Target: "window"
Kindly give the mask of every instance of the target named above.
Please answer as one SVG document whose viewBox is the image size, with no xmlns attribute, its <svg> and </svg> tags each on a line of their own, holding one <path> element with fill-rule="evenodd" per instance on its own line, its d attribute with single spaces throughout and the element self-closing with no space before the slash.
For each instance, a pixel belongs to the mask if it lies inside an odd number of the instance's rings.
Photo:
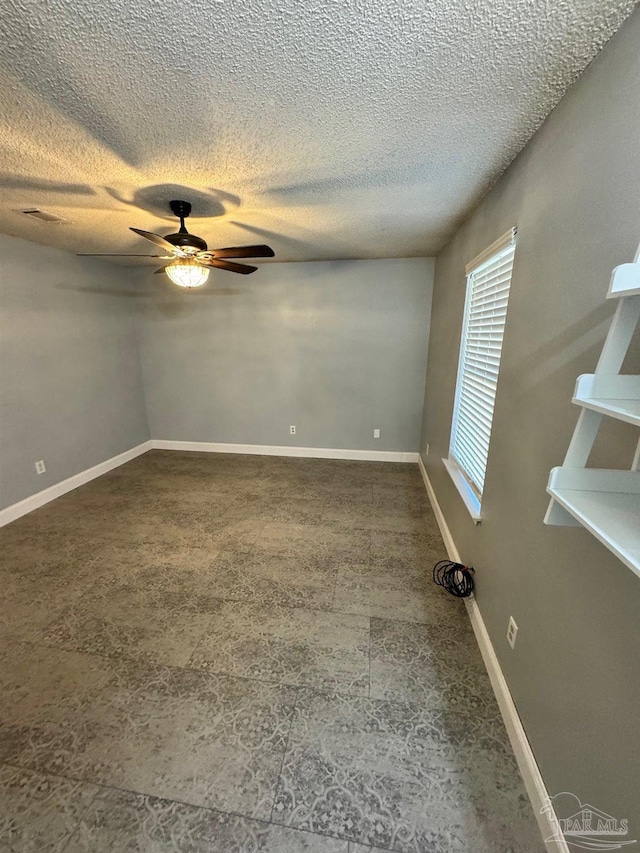
<svg viewBox="0 0 640 853">
<path fill-rule="evenodd" d="M 467 286 L 449 456 L 444 462 L 475 521 L 479 522 L 481 501 L 484 485 L 508 300 L 514 258 L 516 229 L 512 229 L 466 266 Z"/>
</svg>

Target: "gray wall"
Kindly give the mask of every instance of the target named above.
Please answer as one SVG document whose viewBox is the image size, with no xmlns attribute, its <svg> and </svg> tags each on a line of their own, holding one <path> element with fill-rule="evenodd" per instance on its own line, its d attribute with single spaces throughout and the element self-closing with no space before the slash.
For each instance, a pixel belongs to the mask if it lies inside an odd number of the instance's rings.
<svg viewBox="0 0 640 853">
<path fill-rule="evenodd" d="M 594 370 L 614 306 L 604 300 L 613 266 L 632 260 L 640 238 L 640 11 L 635 13 L 556 108 L 520 156 L 437 258 L 422 445 L 430 444 L 426 467 L 462 557 L 477 567 L 477 599 L 550 793 L 568 791 L 617 817 L 632 820 L 630 838 L 640 839 L 638 722 L 640 718 L 640 580 L 582 528 L 555 528 L 542 525 L 548 501 L 545 489 L 550 468 L 562 463 L 579 411 L 569 402 L 577 375 Z M 441 461 L 448 451 L 465 287 L 464 264 L 514 224 L 519 231 L 481 525 L 475 528 Z M 638 431 L 621 427 L 608 431 L 609 451 L 601 441 L 598 464 L 630 466 Z M 514 652 L 504 638 L 511 613 L 520 627 Z M 629 371 L 640 372 L 638 350 L 629 362 Z"/>
<path fill-rule="evenodd" d="M 401 259 L 262 265 L 257 273 L 246 278 L 214 270 L 205 290 L 190 292 L 176 291 L 162 276 L 152 282 L 157 295 L 141 301 L 141 355 L 151 436 L 156 439 L 381 450 L 416 451 L 419 446 L 433 269 L 432 259 Z M 149 289 L 149 272 L 135 272 L 139 289 Z M 381 440 L 373 439 L 374 427 L 382 430 Z M 297 426 L 296 436 L 288 434 L 291 423 Z"/>
<path fill-rule="evenodd" d="M 10 237 L 0 236 L 0 509 L 149 439 L 136 339 L 134 300 L 126 271 L 102 262 L 77 258 L 69 254 Z M 44 475 L 37 475 L 33 463 L 43 458 L 48 469 Z"/>
</svg>

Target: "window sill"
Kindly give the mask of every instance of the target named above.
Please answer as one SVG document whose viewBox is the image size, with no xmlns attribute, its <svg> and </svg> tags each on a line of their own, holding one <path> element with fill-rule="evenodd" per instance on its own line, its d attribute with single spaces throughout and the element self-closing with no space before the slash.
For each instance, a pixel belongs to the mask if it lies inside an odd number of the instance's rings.
<svg viewBox="0 0 640 853">
<path fill-rule="evenodd" d="M 443 463 L 462 499 L 473 520 L 476 525 L 481 522 L 481 505 L 480 501 L 467 482 L 467 481 L 454 460 L 447 458 L 442 460 Z"/>
</svg>

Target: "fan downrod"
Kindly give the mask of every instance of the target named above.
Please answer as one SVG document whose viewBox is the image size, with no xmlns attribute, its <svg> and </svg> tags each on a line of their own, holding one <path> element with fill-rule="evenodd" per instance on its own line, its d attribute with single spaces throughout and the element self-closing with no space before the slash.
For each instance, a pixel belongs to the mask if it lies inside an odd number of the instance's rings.
<svg viewBox="0 0 640 853">
<path fill-rule="evenodd" d="M 191 249 L 197 251 L 207 251 L 207 243 L 201 238 L 188 232 L 186 228 L 184 220 L 189 216 L 192 207 L 190 203 L 182 200 L 173 200 L 168 203 L 172 211 L 180 220 L 180 228 L 178 232 L 165 236 L 164 239 L 175 246 L 184 249 Z"/>
</svg>

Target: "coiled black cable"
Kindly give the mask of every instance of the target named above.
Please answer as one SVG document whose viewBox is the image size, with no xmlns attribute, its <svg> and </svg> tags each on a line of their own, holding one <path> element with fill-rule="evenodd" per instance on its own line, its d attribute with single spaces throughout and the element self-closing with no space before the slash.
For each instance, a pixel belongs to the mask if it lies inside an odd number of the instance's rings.
<svg viewBox="0 0 640 853">
<path fill-rule="evenodd" d="M 474 567 L 468 567 L 458 563 L 446 560 L 442 560 L 435 564 L 433 571 L 433 578 L 435 583 L 443 588 L 456 597 L 462 598 L 470 596 L 474 589 L 474 581 L 472 576 L 475 571 Z"/>
</svg>

